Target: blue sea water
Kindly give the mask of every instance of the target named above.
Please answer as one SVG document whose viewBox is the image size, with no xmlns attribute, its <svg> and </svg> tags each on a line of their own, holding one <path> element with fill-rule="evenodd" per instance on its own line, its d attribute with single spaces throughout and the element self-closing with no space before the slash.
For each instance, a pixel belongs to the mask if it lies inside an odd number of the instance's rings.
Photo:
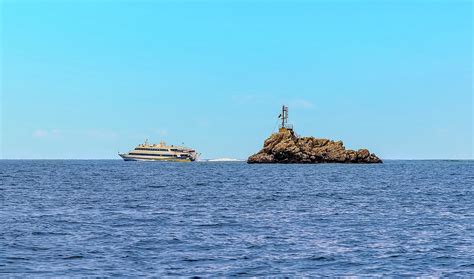
<svg viewBox="0 0 474 279">
<path fill-rule="evenodd" d="M 68 277 L 73 276 L 270 276 L 349 276 L 353 275 L 424 276 L 474 276 L 474 161 L 389 161 L 381 165 L 248 165 L 244 163 L 165 163 L 125 162 L 117 160 L 92 161 L 82 160 L 2 160 L 0 164 L 0 276 Z"/>
</svg>

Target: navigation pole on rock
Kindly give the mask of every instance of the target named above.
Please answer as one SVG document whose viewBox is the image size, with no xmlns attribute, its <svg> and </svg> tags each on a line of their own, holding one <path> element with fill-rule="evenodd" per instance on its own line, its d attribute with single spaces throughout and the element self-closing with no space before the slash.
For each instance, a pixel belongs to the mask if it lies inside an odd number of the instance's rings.
<svg viewBox="0 0 474 279">
<path fill-rule="evenodd" d="M 279 117 L 280 119 L 281 117 L 282 121 L 280 127 L 280 131 L 285 130 L 292 130 L 293 128 L 291 124 L 288 124 L 288 107 L 284 105 L 282 107 L 282 112 Z"/>
</svg>

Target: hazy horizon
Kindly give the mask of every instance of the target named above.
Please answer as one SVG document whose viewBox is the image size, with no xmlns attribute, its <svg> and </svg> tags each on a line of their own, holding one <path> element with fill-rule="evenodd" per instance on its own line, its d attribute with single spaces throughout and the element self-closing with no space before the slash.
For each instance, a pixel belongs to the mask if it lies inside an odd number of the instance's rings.
<svg viewBox="0 0 474 279">
<path fill-rule="evenodd" d="M 195 2 L 141 1 L 137 2 L 85 1 L 4 1 L 0 3 L 1 15 L 1 96 L 0 159 L 119 159 L 117 152 L 126 152 L 145 140 L 178 145 L 182 143 L 198 150 L 205 159 L 224 158 L 244 159 L 261 149 L 263 142 L 275 129 L 282 104 L 289 105 L 289 120 L 299 135 L 342 140 L 348 149 L 366 148 L 383 159 L 403 160 L 434 159 L 448 160 L 473 159 L 472 1 L 353 1 L 282 2 L 260 1 L 254 2 L 240 1 L 225 3 L 214 1 Z"/>
</svg>

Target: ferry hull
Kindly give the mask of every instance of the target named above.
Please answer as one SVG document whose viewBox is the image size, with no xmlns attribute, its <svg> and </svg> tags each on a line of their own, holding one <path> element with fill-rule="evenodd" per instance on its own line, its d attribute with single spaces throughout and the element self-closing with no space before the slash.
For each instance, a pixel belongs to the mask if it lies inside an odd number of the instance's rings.
<svg viewBox="0 0 474 279">
<path fill-rule="evenodd" d="M 188 158 L 182 158 L 184 159 L 176 158 L 168 158 L 158 157 L 146 156 L 148 157 L 125 154 L 119 154 L 120 157 L 125 161 L 144 161 L 163 162 L 192 162 L 192 160 Z"/>
</svg>

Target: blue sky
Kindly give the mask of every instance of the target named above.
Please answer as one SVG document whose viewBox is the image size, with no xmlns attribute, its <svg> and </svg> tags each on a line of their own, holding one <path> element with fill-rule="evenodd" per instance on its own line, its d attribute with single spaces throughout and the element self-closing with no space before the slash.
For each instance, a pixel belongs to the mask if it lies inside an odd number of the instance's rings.
<svg viewBox="0 0 474 279">
<path fill-rule="evenodd" d="M 367 148 L 386 159 L 473 159 L 472 1 L 203 1 L 1 1 L 1 158 L 117 158 L 116 151 L 127 151 L 145 139 L 156 142 L 164 140 L 171 144 L 184 143 L 199 150 L 205 158 L 225 157 L 244 158 L 260 149 L 264 139 L 274 130 L 282 103 L 289 105 L 290 120 L 299 134 L 342 140 L 348 148 Z"/>
</svg>

